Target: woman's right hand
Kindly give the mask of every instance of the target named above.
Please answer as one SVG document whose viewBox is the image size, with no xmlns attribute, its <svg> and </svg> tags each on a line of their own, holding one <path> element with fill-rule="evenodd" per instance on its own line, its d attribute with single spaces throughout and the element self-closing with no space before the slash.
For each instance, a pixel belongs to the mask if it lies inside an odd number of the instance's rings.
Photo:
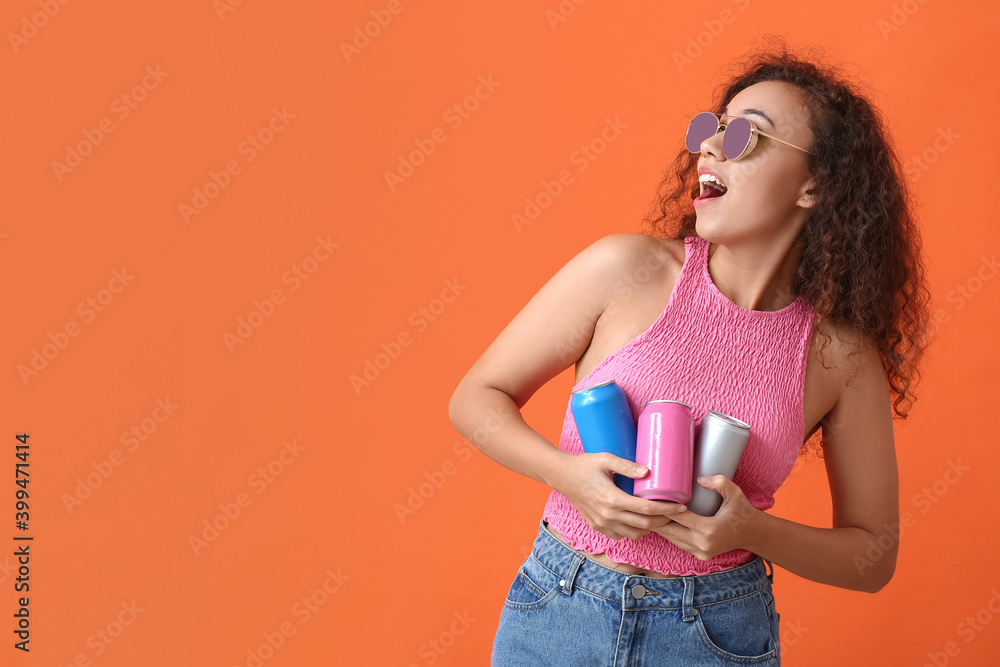
<svg viewBox="0 0 1000 667">
<path fill-rule="evenodd" d="M 576 455 L 566 453 L 553 488 L 566 496 L 587 522 L 591 528 L 615 540 L 625 537 L 637 539 L 670 523 L 673 515 L 684 509 L 683 505 L 668 501 L 643 499 L 628 494 L 617 487 L 612 479 L 613 472 L 637 480 L 649 473 L 646 467 L 608 453 L 585 453 Z"/>
</svg>

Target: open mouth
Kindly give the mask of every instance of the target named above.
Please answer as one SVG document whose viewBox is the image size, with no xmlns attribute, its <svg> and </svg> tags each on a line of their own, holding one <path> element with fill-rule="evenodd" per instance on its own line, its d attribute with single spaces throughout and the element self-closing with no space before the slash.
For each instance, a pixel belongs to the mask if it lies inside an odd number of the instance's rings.
<svg viewBox="0 0 1000 667">
<path fill-rule="evenodd" d="M 729 188 L 711 174 L 702 174 L 699 179 L 701 186 L 699 196 L 695 199 L 695 203 L 703 203 L 710 200 L 720 198 L 724 196 Z"/>
</svg>

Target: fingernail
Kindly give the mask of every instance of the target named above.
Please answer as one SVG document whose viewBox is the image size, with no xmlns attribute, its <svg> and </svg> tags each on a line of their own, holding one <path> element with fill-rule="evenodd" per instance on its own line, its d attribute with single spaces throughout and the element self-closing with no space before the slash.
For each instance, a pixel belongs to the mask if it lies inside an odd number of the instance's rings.
<svg viewBox="0 0 1000 667">
<path fill-rule="evenodd" d="M 709 477 L 705 476 L 702 476 L 698 477 L 697 481 L 702 484 L 709 483 L 710 479 Z"/>
<path fill-rule="evenodd" d="M 648 468 L 644 466 L 641 465 L 637 467 L 637 474 L 642 475 L 643 475 L 648 472 Z"/>
</svg>

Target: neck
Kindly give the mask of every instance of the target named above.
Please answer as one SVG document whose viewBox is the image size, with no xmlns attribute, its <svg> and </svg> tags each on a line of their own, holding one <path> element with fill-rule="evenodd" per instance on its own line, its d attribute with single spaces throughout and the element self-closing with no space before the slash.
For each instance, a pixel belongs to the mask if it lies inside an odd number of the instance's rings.
<svg viewBox="0 0 1000 667">
<path fill-rule="evenodd" d="M 772 311 L 781 310 L 793 302 L 797 296 L 793 289 L 800 254 L 797 244 L 783 246 L 768 240 L 754 244 L 726 245 L 711 243 L 708 256 L 708 270 L 713 282 L 719 291 L 735 304 L 747 310 Z"/>
</svg>

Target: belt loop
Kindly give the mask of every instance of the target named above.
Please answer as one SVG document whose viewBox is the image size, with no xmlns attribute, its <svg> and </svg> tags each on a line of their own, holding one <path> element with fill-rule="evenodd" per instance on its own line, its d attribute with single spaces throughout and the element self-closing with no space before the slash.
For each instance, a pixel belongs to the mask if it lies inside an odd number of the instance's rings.
<svg viewBox="0 0 1000 667">
<path fill-rule="evenodd" d="M 571 595 L 573 590 L 574 581 L 580 567 L 586 558 L 579 553 L 575 553 L 573 560 L 570 566 L 569 571 L 560 582 L 562 588 L 562 592 L 567 595 Z"/>
<path fill-rule="evenodd" d="M 768 578 L 771 583 L 773 583 L 773 576 L 774 570 L 773 563 L 766 559 L 762 559 L 769 569 L 766 572 Z"/>
<path fill-rule="evenodd" d="M 694 577 L 683 577 L 684 587 L 682 606 L 683 610 L 683 621 L 693 621 L 697 612 L 694 608 L 693 602 L 694 596 Z"/>
</svg>

